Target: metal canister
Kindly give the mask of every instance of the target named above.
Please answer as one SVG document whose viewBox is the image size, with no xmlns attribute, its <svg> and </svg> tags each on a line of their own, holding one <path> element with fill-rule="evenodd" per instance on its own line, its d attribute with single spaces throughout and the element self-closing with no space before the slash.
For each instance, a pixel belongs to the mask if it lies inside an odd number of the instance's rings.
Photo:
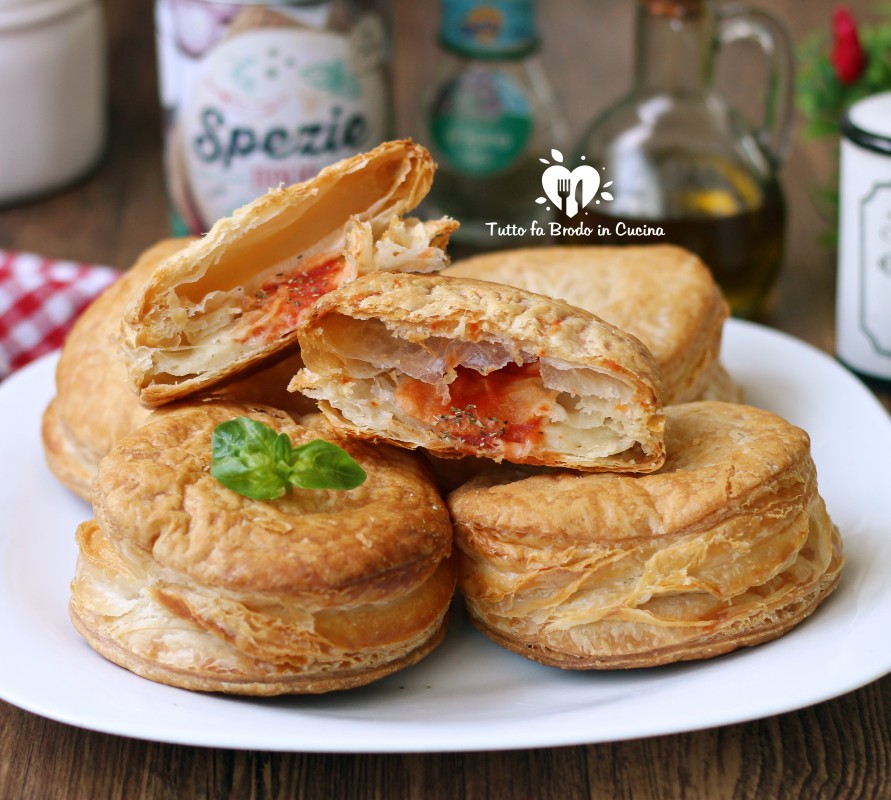
<svg viewBox="0 0 891 800">
<path fill-rule="evenodd" d="M 156 23 L 160 94 L 164 114 L 165 168 L 174 234 L 204 233 L 214 221 L 278 185 L 296 183 L 312 177 L 326 165 L 368 149 L 390 137 L 392 121 L 389 75 L 390 46 L 388 6 L 385 0 L 303 0 L 231 3 L 214 0 L 156 0 Z"/>
</svg>

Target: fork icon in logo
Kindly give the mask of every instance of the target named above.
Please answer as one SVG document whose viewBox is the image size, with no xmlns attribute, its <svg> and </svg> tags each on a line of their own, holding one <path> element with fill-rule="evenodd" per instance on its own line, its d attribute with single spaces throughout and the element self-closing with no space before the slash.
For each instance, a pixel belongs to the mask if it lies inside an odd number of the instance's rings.
<svg viewBox="0 0 891 800">
<path fill-rule="evenodd" d="M 567 206 L 566 202 L 571 193 L 572 183 L 571 179 L 567 177 L 568 178 L 559 178 L 557 181 L 557 194 L 560 201 L 559 206 L 562 210 L 565 210 Z"/>
</svg>

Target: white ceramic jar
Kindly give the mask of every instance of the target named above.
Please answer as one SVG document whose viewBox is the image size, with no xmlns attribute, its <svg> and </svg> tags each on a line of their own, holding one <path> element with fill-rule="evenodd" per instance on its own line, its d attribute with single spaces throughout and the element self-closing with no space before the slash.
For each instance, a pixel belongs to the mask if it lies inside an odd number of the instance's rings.
<svg viewBox="0 0 891 800">
<path fill-rule="evenodd" d="M 105 39 L 102 8 L 98 0 L 0 0 L 0 203 L 7 204 L 39 195 L 68 184 L 82 175 L 96 163 L 103 149 L 106 133 Z"/>
</svg>

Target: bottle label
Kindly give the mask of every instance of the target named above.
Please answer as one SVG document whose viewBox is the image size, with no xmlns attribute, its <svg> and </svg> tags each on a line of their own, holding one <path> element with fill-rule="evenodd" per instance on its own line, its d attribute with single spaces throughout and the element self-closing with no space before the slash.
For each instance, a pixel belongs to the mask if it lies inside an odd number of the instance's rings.
<svg viewBox="0 0 891 800">
<path fill-rule="evenodd" d="M 443 0 L 441 40 L 446 47 L 471 56 L 508 56 L 527 52 L 536 45 L 535 8 L 534 0 L 491 0 L 484 2 L 477 0 Z"/>
<path fill-rule="evenodd" d="M 891 310 L 891 183 L 886 182 L 875 186 L 861 204 L 862 251 L 860 261 L 862 296 L 862 305 L 860 311 L 860 324 L 875 350 L 886 358 L 891 359 L 891 326 L 888 321 Z"/>
<path fill-rule="evenodd" d="M 533 126 L 532 109 L 521 86 L 504 73 L 482 69 L 470 69 L 444 85 L 434 103 L 430 123 L 430 134 L 440 157 L 452 170 L 474 177 L 491 176 L 507 170 L 520 159 L 532 134 Z"/>
<path fill-rule="evenodd" d="M 303 11 L 276 6 L 234 5 L 178 0 L 158 0 L 159 57 L 167 122 L 165 155 L 169 191 L 181 232 L 203 233 L 216 220 L 279 185 L 296 183 L 313 177 L 321 168 L 342 158 L 362 152 L 387 138 L 389 114 L 386 84 L 382 67 L 386 35 L 378 17 L 361 17 L 348 35 L 318 29 L 326 23 L 326 4 Z"/>
</svg>

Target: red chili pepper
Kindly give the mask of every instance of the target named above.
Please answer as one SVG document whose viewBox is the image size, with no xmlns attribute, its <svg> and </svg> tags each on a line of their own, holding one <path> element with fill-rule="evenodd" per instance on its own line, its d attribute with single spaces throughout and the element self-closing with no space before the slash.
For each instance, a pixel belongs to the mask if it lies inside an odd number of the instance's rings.
<svg viewBox="0 0 891 800">
<path fill-rule="evenodd" d="M 865 70 L 867 62 L 866 55 L 861 44 L 855 20 L 847 7 L 839 6 L 834 9 L 832 19 L 833 45 L 831 55 L 831 60 L 840 83 L 851 85 L 857 82 Z"/>
</svg>

